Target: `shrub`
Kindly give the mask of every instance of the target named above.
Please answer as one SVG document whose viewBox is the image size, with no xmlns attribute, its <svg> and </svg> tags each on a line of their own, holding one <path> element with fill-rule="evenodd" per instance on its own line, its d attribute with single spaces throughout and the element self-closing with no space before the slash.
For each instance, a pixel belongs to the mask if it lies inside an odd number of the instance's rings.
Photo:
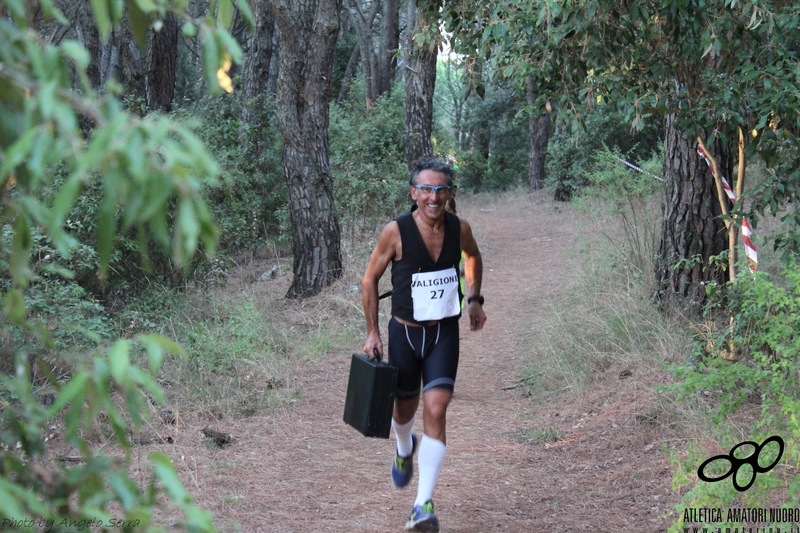
<svg viewBox="0 0 800 533">
<path fill-rule="evenodd" d="M 586 115 L 584 123 L 580 125 L 576 122 L 571 125 L 557 123 L 555 132 L 548 144 L 548 153 L 546 163 L 547 182 L 572 193 L 580 193 L 590 182 L 590 177 L 594 172 L 598 154 L 605 148 L 616 151 L 632 159 L 648 159 L 661 143 L 657 124 L 653 124 L 641 132 L 632 134 L 629 127 L 618 114 L 609 107 L 603 106 Z"/>
<path fill-rule="evenodd" d="M 224 170 L 218 185 L 205 190 L 216 225 L 220 228 L 219 249 L 228 254 L 254 250 L 268 241 L 286 241 L 290 234 L 287 206 L 288 196 L 282 163 L 281 136 L 274 117 L 274 102 L 265 95 L 250 104 L 262 111 L 256 115 L 256 123 L 245 127 L 241 121 L 241 99 L 236 95 L 226 95 L 215 98 L 205 98 L 178 113 L 179 118 L 192 125 Z M 259 138 L 258 143 L 252 140 L 257 134 Z"/>
<path fill-rule="evenodd" d="M 371 228 L 377 223 L 386 222 L 408 207 L 408 195 L 407 191 L 408 175 L 403 153 L 404 111 L 404 93 L 396 88 L 391 93 L 380 98 L 372 109 L 367 109 L 359 95 L 362 91 L 356 86 L 351 93 L 351 98 L 341 106 L 332 106 L 329 132 L 331 173 L 334 187 L 334 198 L 342 226 L 352 224 L 357 226 L 364 225 Z"/>
<path fill-rule="evenodd" d="M 740 441 L 749 440 L 760 444 L 768 437 L 778 434 L 785 442 L 783 463 L 796 464 L 800 458 L 800 422 L 797 417 L 800 407 L 800 369 L 797 363 L 800 356 L 800 329 L 797 325 L 797 317 L 800 312 L 800 267 L 792 261 L 783 270 L 783 282 L 779 283 L 761 272 L 751 276 L 740 276 L 723 291 L 712 289 L 706 315 L 710 323 L 709 333 L 696 337 L 693 361 L 674 368 L 678 381 L 674 388 L 680 392 L 679 399 L 711 396 L 710 418 L 719 434 L 720 446 L 725 452 Z M 771 489 L 778 489 L 782 502 L 795 508 L 800 502 L 800 481 L 789 471 L 777 469 L 769 473 L 759 474 L 752 489 L 742 494 L 735 490 L 730 482 L 713 484 L 697 483 L 693 474 L 704 459 L 712 454 L 691 446 L 684 457 L 673 457 L 673 463 L 678 467 L 672 485 L 691 487 L 682 499 L 681 506 L 718 507 L 731 504 L 742 497 L 748 506 L 760 506 L 771 497 Z M 737 438 L 732 438 L 729 423 L 742 419 L 745 426 Z M 775 450 L 770 447 L 759 460 L 759 464 L 767 465 L 775 458 Z M 753 471 L 746 467 L 741 473 L 740 485 L 746 484 Z"/>
<path fill-rule="evenodd" d="M 607 239 L 613 253 L 614 268 L 622 269 L 629 275 L 651 277 L 659 237 L 661 217 L 657 204 L 661 201 L 663 185 L 651 175 L 636 171 L 619 162 L 624 153 L 604 147 L 595 153 L 592 171 L 587 177 L 587 186 L 583 189 L 582 197 L 590 211 L 600 217 L 610 216 L 618 223 L 615 229 L 621 229 L 621 235 L 611 236 L 605 224 L 600 224 L 601 232 Z M 652 152 L 650 159 L 642 162 L 637 161 L 639 167 L 654 175 L 661 166 L 662 150 Z"/>
</svg>

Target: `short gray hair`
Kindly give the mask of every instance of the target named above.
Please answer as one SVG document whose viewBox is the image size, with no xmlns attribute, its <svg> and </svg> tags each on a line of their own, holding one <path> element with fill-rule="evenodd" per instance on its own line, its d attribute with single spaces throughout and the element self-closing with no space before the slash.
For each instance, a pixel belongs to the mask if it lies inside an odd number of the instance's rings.
<svg viewBox="0 0 800 533">
<path fill-rule="evenodd" d="M 424 156 L 417 159 L 411 163 L 411 170 L 409 184 L 412 186 L 416 185 L 417 178 L 421 171 L 426 170 L 430 170 L 445 174 L 448 180 L 448 185 L 452 186 L 455 178 L 455 173 L 452 167 L 440 159 L 432 156 Z"/>
</svg>

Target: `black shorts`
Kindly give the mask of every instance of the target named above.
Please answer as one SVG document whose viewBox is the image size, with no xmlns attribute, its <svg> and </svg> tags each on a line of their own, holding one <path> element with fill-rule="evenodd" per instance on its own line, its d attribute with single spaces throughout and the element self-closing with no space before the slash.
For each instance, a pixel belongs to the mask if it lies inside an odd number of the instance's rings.
<svg viewBox="0 0 800 533">
<path fill-rule="evenodd" d="M 396 394 L 398 398 L 410 398 L 420 394 L 420 379 L 422 379 L 422 391 L 432 388 L 444 388 L 453 392 L 459 357 L 459 330 L 458 321 L 421 327 L 406 326 L 391 318 L 388 325 L 388 362 L 399 369 Z"/>
</svg>

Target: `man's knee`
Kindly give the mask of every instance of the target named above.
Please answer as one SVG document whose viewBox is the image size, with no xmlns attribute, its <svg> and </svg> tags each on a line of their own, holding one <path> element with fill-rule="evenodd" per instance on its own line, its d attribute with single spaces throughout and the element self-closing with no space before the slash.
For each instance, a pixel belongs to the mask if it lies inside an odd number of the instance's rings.
<svg viewBox="0 0 800 533">
<path fill-rule="evenodd" d="M 431 419 L 433 421 L 443 421 L 446 416 L 446 411 L 453 393 L 447 389 L 441 389 L 431 389 L 425 392 L 424 397 L 424 416 Z"/>
<path fill-rule="evenodd" d="M 409 398 L 396 398 L 393 415 L 395 421 L 402 424 L 411 420 L 416 412 L 419 402 L 419 395 Z"/>
</svg>

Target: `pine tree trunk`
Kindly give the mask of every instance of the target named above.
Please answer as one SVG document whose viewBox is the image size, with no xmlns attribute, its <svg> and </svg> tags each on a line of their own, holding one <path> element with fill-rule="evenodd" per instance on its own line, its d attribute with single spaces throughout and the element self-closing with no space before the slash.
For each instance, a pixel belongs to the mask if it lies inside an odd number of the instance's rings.
<svg viewBox="0 0 800 533">
<path fill-rule="evenodd" d="M 350 89 L 355 72 L 355 67 L 360 56 L 360 47 L 357 43 L 353 50 L 349 58 L 343 77 L 339 93 L 336 102 L 341 105 L 347 97 Z"/>
<path fill-rule="evenodd" d="M 397 0 L 383 0 L 382 34 L 379 47 L 379 60 L 378 71 L 379 79 L 378 88 L 379 96 L 390 93 L 396 70 L 397 64 L 396 55 L 399 45 L 399 4 Z"/>
<path fill-rule="evenodd" d="M 551 117 L 547 112 L 539 116 L 532 114 L 529 117 L 530 149 L 529 157 L 528 180 L 528 191 L 540 190 L 543 186 L 543 182 L 545 177 L 545 168 L 547 149 L 551 127 Z"/>
<path fill-rule="evenodd" d="M 159 31 L 153 31 L 148 62 L 148 66 L 145 81 L 145 87 L 146 103 L 149 109 L 167 113 L 171 111 L 177 73 L 178 21 L 173 14 L 167 13 L 162 22 L 163 24 Z"/>
<path fill-rule="evenodd" d="M 251 137 L 241 140 L 252 144 L 255 158 L 259 158 L 263 150 L 263 130 L 266 124 L 258 121 L 259 110 L 257 106 L 265 104 L 262 100 L 257 101 L 256 98 L 264 94 L 269 84 L 270 66 L 273 53 L 273 38 L 275 22 L 269 9 L 268 0 L 258 0 L 255 12 L 256 24 L 249 40 L 249 46 L 245 62 L 244 101 L 242 112 L 243 133 L 247 130 Z"/>
<path fill-rule="evenodd" d="M 657 294 L 663 304 L 683 306 L 698 310 L 706 299 L 705 285 L 710 282 L 725 283 L 725 274 L 720 265 L 709 265 L 709 259 L 728 249 L 724 223 L 718 217 L 721 213 L 714 179 L 705 162 L 696 152 L 697 139 L 688 139 L 685 133 L 677 129 L 675 115 L 669 115 L 666 121 L 664 173 L 665 181 L 665 201 L 663 212 L 662 234 L 656 266 Z M 708 147 L 720 164 L 720 172 L 725 176 L 731 176 L 732 156 L 730 148 L 718 142 Z"/>
<path fill-rule="evenodd" d="M 414 2 L 410 2 L 408 25 L 415 30 L 408 32 L 408 39 L 405 74 L 405 88 L 406 94 L 405 112 L 404 154 L 405 160 L 408 165 L 416 159 L 423 156 L 429 156 L 433 154 L 433 148 L 431 139 L 433 115 L 433 100 L 436 75 L 437 47 L 433 44 L 421 46 L 412 41 L 412 37 L 420 26 L 421 13 Z"/>
<path fill-rule="evenodd" d="M 276 97 L 278 122 L 283 135 L 284 168 L 288 186 L 293 243 L 293 282 L 287 294 L 291 299 L 315 295 L 342 275 L 340 243 L 340 230 L 334 208 L 328 149 L 328 128 L 333 58 L 338 31 L 341 2 L 336 0 L 273 0 L 272 5 L 281 48 L 280 55 L 280 67 Z"/>
<path fill-rule="evenodd" d="M 86 71 L 87 76 L 92 87 L 96 89 L 101 86 L 101 60 L 102 52 L 101 39 L 95 23 L 92 9 L 90 2 L 78 2 L 75 13 L 76 19 L 74 25 L 78 40 L 85 49 L 89 52 L 90 58 Z"/>
<path fill-rule="evenodd" d="M 546 156 L 551 127 L 551 119 L 548 113 L 540 114 L 537 112 L 532 112 L 529 116 L 529 135 L 530 139 L 529 152 L 528 183 L 528 192 L 541 189 L 544 178 Z M 530 75 L 526 80 L 526 94 L 527 104 L 533 109 L 537 95 L 537 89 Z"/>
<path fill-rule="evenodd" d="M 140 98 L 144 99 L 145 94 L 144 81 L 144 67 L 143 52 L 136 43 L 132 35 L 129 24 L 125 21 L 115 32 L 118 40 L 119 54 L 118 64 L 115 68 L 118 80 L 125 88 L 125 93 L 131 96 L 135 99 Z"/>
</svg>

